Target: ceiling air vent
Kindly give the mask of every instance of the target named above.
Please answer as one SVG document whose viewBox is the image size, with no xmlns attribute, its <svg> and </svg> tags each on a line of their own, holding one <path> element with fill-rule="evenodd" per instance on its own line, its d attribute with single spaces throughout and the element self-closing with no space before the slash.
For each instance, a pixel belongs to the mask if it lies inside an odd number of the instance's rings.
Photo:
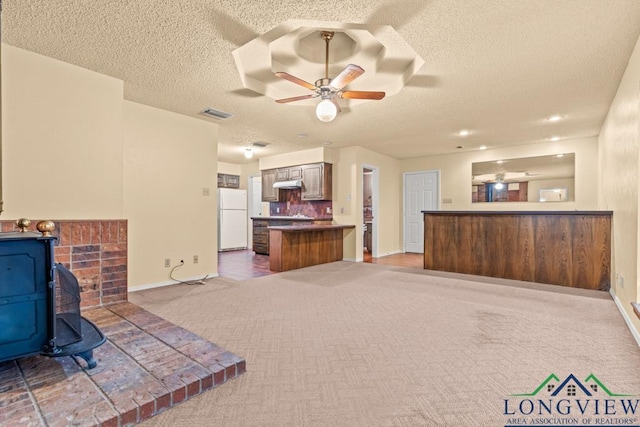
<svg viewBox="0 0 640 427">
<path fill-rule="evenodd" d="M 211 108 L 207 108 L 203 110 L 199 113 L 216 119 L 218 119 L 223 120 L 233 116 L 232 115 L 232 114 Z"/>
<path fill-rule="evenodd" d="M 251 145 L 255 147 L 259 147 L 263 148 L 270 144 L 269 143 L 263 142 L 257 141 L 259 142 L 253 142 Z"/>
</svg>

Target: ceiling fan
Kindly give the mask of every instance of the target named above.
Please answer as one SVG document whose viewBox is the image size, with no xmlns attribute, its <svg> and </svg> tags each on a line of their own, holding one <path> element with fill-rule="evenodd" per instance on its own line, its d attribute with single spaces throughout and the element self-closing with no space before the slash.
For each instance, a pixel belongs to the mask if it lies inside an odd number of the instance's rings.
<svg viewBox="0 0 640 427">
<path fill-rule="evenodd" d="M 321 37 L 326 41 L 325 60 L 325 77 L 317 80 L 314 85 L 285 72 L 275 72 L 276 76 L 314 91 L 313 94 L 305 95 L 275 100 L 279 103 L 288 103 L 312 98 L 321 97 L 322 101 L 318 105 L 316 109 L 316 114 L 319 120 L 326 122 L 333 120 L 337 113 L 341 111 L 340 107 L 337 101 L 337 98 L 379 100 L 385 97 L 385 92 L 367 91 L 355 91 L 343 90 L 344 87 L 364 73 L 364 69 L 355 64 L 349 64 L 333 79 L 329 79 L 329 44 L 334 35 L 334 32 L 328 31 L 321 31 Z"/>
</svg>

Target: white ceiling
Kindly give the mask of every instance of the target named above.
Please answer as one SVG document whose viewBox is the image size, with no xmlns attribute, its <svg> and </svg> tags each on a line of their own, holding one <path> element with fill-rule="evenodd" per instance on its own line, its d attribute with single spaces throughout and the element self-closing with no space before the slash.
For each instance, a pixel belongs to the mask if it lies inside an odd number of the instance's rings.
<svg viewBox="0 0 640 427">
<path fill-rule="evenodd" d="M 318 0 L 314 1 L 158 0 L 4 0 L 2 16 L 2 42 L 122 79 L 125 83 L 125 99 L 210 121 L 197 113 L 208 106 L 234 114 L 232 118 L 216 122 L 220 124 L 219 160 L 235 163 L 247 162 L 242 153 L 249 143 L 263 140 L 271 145 L 255 149 L 257 157 L 322 146 L 328 140 L 333 148 L 358 145 L 399 159 L 476 149 L 482 144 L 492 148 L 544 142 L 553 135 L 568 138 L 597 136 L 640 31 L 640 0 L 420 0 L 392 1 Z M 302 20 L 321 29 L 326 21 L 373 26 L 391 25 L 425 63 L 400 91 L 379 101 L 364 101 L 344 109 L 333 122 L 323 123 L 315 118 L 313 104 L 278 104 L 272 99 L 244 87 L 231 52 L 289 20 Z M 311 83 L 324 75 L 323 65 L 305 75 L 294 74 Z M 378 90 L 367 82 L 366 71 L 352 90 Z M 306 89 L 290 83 L 290 96 L 305 95 Z M 472 134 L 463 138 L 454 134 L 461 129 L 472 129 Z M 556 113 L 565 118 L 553 123 L 543 120 Z"/>
</svg>

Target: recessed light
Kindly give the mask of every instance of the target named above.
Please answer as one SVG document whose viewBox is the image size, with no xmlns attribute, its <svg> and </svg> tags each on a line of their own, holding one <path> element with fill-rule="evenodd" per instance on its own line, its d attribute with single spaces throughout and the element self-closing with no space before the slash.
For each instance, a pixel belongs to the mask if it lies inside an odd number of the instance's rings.
<svg viewBox="0 0 640 427">
<path fill-rule="evenodd" d="M 557 158 L 561 158 L 564 157 L 564 154 L 557 154 L 556 156 Z"/>
<path fill-rule="evenodd" d="M 547 116 L 546 120 L 552 122 L 561 121 L 559 120 L 563 119 L 563 116 L 559 115 L 553 115 L 548 117 Z"/>
<path fill-rule="evenodd" d="M 504 163 L 504 160 L 500 160 L 496 161 L 497 164 L 501 164 Z"/>
<path fill-rule="evenodd" d="M 481 145 L 479 148 L 479 150 L 486 150 L 488 147 L 485 145 Z"/>
<path fill-rule="evenodd" d="M 459 136 L 467 136 L 471 134 L 471 131 L 464 129 L 463 129 L 455 133 Z"/>
<path fill-rule="evenodd" d="M 549 140 L 555 142 L 555 141 L 559 141 L 561 138 L 558 136 L 553 136 L 549 138 Z"/>
<path fill-rule="evenodd" d="M 306 133 L 300 132 L 302 133 L 298 133 L 297 136 L 300 138 L 305 138 L 309 135 Z"/>
<path fill-rule="evenodd" d="M 330 141 L 323 141 L 322 144 L 325 145 L 330 145 L 333 143 Z"/>
</svg>

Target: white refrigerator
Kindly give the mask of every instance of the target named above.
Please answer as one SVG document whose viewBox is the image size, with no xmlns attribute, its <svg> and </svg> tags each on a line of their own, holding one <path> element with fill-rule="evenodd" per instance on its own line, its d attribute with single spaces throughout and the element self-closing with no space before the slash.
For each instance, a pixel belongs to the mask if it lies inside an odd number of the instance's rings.
<svg viewBox="0 0 640 427">
<path fill-rule="evenodd" d="M 218 190 L 218 251 L 237 249 L 247 249 L 247 191 L 245 190 L 222 188 Z"/>
</svg>

